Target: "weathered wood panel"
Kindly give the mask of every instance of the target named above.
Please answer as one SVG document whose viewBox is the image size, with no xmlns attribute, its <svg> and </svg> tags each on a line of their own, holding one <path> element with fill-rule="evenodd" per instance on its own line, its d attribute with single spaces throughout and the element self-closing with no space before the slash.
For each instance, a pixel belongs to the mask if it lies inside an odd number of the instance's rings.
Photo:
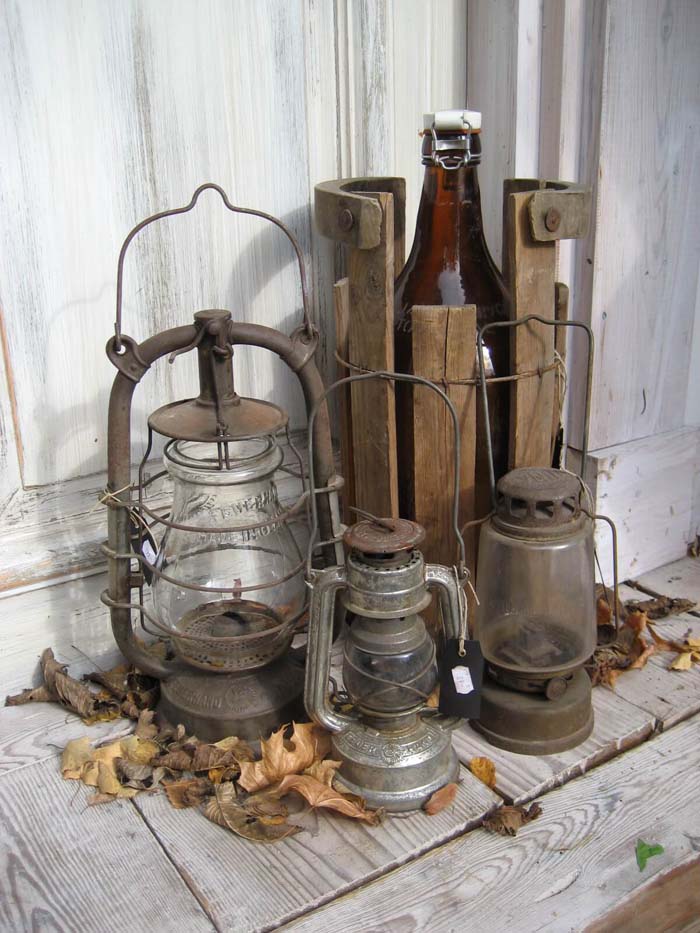
<svg viewBox="0 0 700 933">
<path fill-rule="evenodd" d="M 176 865 L 190 879 L 218 928 L 241 932 L 268 929 L 309 910 L 350 889 L 392 869 L 478 823 L 500 799 L 467 772 L 453 804 L 432 818 L 421 812 L 403 817 L 388 818 L 380 827 L 368 828 L 354 821 L 319 813 L 316 827 L 270 846 L 254 845 L 208 822 L 197 811 L 174 811 L 163 795 L 140 795 L 136 805 Z M 225 878 L 235 879 L 235 884 L 225 883 Z"/>
<path fill-rule="evenodd" d="M 593 702 L 595 719 L 593 732 L 587 740 L 574 749 L 547 756 L 526 756 L 493 747 L 467 724 L 454 733 L 454 746 L 463 764 L 468 765 L 470 758 L 484 756 L 494 761 L 497 779 L 496 790 L 508 802 L 521 803 L 532 799 L 588 771 L 599 764 L 644 741 L 651 735 L 656 723 L 654 715 L 604 688 L 598 687 L 593 690 Z"/>
<path fill-rule="evenodd" d="M 671 868 L 697 858 L 700 813 L 695 805 L 697 772 L 700 765 L 697 720 L 693 720 L 545 796 L 542 815 L 512 838 L 490 835 L 481 828 L 291 925 L 290 929 L 334 933 L 351 929 L 442 933 L 471 927 L 527 933 L 535 929 L 562 931 L 580 930 L 607 913 L 616 904 Z M 634 857 L 638 838 L 665 846 L 663 854 L 651 859 L 641 873 Z"/>
<path fill-rule="evenodd" d="M 48 761 L 0 778 L 0 925 L 4 930 L 27 931 L 46 929 L 73 931 L 129 931 L 139 928 L 173 931 L 210 931 L 215 927 L 129 800 L 88 808 L 87 799 L 94 790 L 74 782 L 63 781 L 56 761 Z"/>
</svg>

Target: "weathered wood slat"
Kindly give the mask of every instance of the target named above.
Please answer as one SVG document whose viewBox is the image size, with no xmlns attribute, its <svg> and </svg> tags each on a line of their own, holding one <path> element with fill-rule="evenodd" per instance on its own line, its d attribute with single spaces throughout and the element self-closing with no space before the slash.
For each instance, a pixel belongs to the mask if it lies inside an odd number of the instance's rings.
<svg viewBox="0 0 700 933">
<path fill-rule="evenodd" d="M 700 606 L 700 559 L 686 557 L 645 573 L 635 578 L 635 583 L 651 592 L 655 592 L 665 596 L 686 598 L 696 600 Z M 644 593 L 636 593 L 634 597 L 644 599 Z"/>
<path fill-rule="evenodd" d="M 111 722 L 97 723 L 89 727 L 79 718 L 56 704 L 38 703 L 17 707 L 0 707 L 0 776 L 8 773 L 60 755 L 66 744 L 70 741 L 87 735 L 93 743 L 123 736 L 133 731 L 134 725 L 133 721 L 120 718 Z"/>
<path fill-rule="evenodd" d="M 509 181 L 504 186 L 503 273 L 511 297 L 511 319 L 516 320 L 533 313 L 550 319 L 554 313 L 555 242 L 540 243 L 533 240 L 530 230 L 528 207 L 533 192 L 514 189 Z M 511 391 L 511 418 L 509 455 L 511 467 L 551 466 L 551 432 L 555 373 L 551 370 L 539 376 L 533 376 L 513 381 Z M 552 362 L 555 343 L 554 328 L 532 322 L 513 329 L 511 335 L 512 373 L 525 373 L 547 368 Z"/>
<path fill-rule="evenodd" d="M 89 808 L 86 800 L 94 791 L 76 782 L 62 781 L 56 761 L 48 761 L 0 777 L 0 926 L 3 930 L 28 931 L 43 929 L 94 932 L 107 930 L 126 933 L 135 929 L 213 931 L 214 926 L 130 801 L 121 801 Z"/>
<path fill-rule="evenodd" d="M 696 718 L 544 797 L 542 815 L 512 838 L 496 836 L 479 829 L 294 923 L 289 929 L 332 933 L 356 929 L 369 930 L 455 931 L 477 924 L 478 928 L 528 933 L 535 929 L 562 931 L 581 930 L 605 914 L 618 902 L 668 870 L 697 857 L 700 813 L 696 805 L 698 770 L 700 766 L 700 724 Z M 664 845 L 664 853 L 650 860 L 641 873 L 634 858 L 637 839 Z"/>
<path fill-rule="evenodd" d="M 472 379 L 475 374 L 476 310 L 474 305 L 466 307 L 414 307 L 412 313 L 412 353 L 414 373 L 430 380 L 444 390 L 456 408 L 460 431 L 460 453 L 459 526 L 474 518 L 476 386 L 450 384 L 453 380 Z M 422 548 L 427 561 L 453 566 L 457 558 L 457 546 L 453 530 L 454 464 L 455 451 L 453 423 L 445 403 L 436 393 L 425 387 L 413 386 L 414 496 L 415 520 L 425 527 L 426 539 Z"/>
<path fill-rule="evenodd" d="M 346 523 L 352 523 L 353 519 L 348 507 L 355 503 L 355 483 L 353 453 L 352 415 L 351 406 L 351 388 L 347 385 L 340 388 L 337 393 L 337 406 L 339 417 L 339 425 L 341 468 L 345 484 L 342 492 L 343 518 Z M 336 348 L 339 358 L 348 362 L 349 354 L 349 342 L 348 338 L 350 314 L 349 295 L 349 283 L 347 278 L 343 278 L 334 285 L 334 301 L 336 332 Z M 353 374 L 337 363 L 336 378 L 340 379 Z"/>
<path fill-rule="evenodd" d="M 403 818 L 390 818 L 377 828 L 366 828 L 356 821 L 318 814 L 318 831 L 308 831 L 270 846 L 254 845 L 208 822 L 198 812 L 173 810 L 163 795 L 140 795 L 135 803 L 181 872 L 187 876 L 206 904 L 217 927 L 242 932 L 265 929 L 287 921 L 368 880 L 386 872 L 477 824 L 500 799 L 469 774 L 464 772 L 455 803 L 432 818 L 420 812 Z"/>
<path fill-rule="evenodd" d="M 350 360 L 356 366 L 370 370 L 394 370 L 393 293 L 394 269 L 393 248 L 393 196 L 378 192 L 375 196 L 383 209 L 381 244 L 373 249 L 349 251 L 348 274 L 351 308 L 348 339 Z M 398 516 L 398 491 L 396 437 L 395 394 L 393 383 L 377 379 L 351 384 L 351 403 L 353 422 L 353 452 L 355 483 L 355 498 L 357 506 L 379 516 Z"/>
<path fill-rule="evenodd" d="M 496 769 L 496 791 L 509 802 L 521 803 L 532 799 L 586 772 L 647 739 L 654 731 L 655 719 L 653 714 L 636 706 L 602 687 L 593 690 L 595 725 L 591 736 L 577 748 L 547 756 L 525 756 L 494 747 L 467 724 L 454 732 L 453 743 L 460 759 L 466 766 L 472 757 L 487 756 L 494 762 Z"/>
</svg>

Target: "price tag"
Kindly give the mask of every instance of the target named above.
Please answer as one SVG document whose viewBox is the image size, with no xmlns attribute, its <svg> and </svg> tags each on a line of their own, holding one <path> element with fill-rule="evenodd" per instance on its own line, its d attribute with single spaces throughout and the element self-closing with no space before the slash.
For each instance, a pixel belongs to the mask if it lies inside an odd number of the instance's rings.
<svg viewBox="0 0 700 933">
<path fill-rule="evenodd" d="M 440 661 L 440 690 L 439 711 L 446 715 L 472 719 L 478 718 L 480 711 L 484 662 L 479 641 L 465 641 L 465 656 L 459 656 L 459 639 L 451 639 L 447 642 Z"/>
</svg>

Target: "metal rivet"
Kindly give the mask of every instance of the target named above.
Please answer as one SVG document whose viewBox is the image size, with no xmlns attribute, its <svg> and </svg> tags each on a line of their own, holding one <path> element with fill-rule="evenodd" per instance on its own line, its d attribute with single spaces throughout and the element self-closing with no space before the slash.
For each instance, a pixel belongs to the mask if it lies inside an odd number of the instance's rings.
<svg viewBox="0 0 700 933">
<path fill-rule="evenodd" d="M 546 229 L 551 232 L 555 232 L 559 228 L 561 221 L 561 216 L 560 211 L 555 208 L 550 208 L 545 215 L 544 221 Z"/>
<path fill-rule="evenodd" d="M 554 677 L 548 681 L 545 690 L 546 698 L 550 700 L 555 700 L 563 696 L 567 689 L 567 681 L 562 677 Z"/>
<path fill-rule="evenodd" d="M 351 211 L 346 208 L 341 211 L 338 216 L 338 226 L 341 231 L 346 232 L 351 230 L 354 224 L 354 217 Z"/>
</svg>

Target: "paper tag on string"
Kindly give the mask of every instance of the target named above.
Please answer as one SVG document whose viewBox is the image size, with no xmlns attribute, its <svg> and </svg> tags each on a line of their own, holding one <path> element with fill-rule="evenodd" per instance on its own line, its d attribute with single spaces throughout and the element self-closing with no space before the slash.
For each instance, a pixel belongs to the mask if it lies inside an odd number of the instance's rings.
<svg viewBox="0 0 700 933">
<path fill-rule="evenodd" d="M 480 711 L 484 662 L 479 641 L 465 641 L 464 646 L 465 652 L 462 657 L 459 652 L 459 639 L 449 639 L 440 660 L 440 688 L 439 711 L 445 715 L 473 719 L 478 718 Z"/>
</svg>

